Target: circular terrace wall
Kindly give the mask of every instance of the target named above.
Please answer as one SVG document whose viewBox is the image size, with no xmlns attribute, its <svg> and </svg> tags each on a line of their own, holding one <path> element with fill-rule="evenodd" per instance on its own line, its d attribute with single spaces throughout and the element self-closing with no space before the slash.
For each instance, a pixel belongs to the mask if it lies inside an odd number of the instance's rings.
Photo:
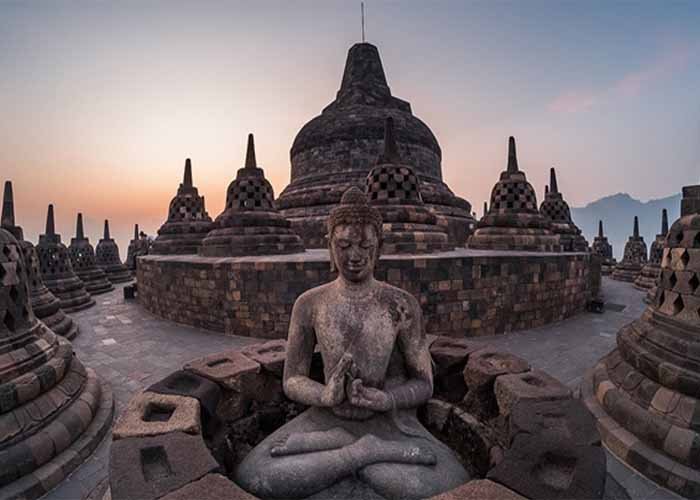
<svg viewBox="0 0 700 500">
<path fill-rule="evenodd" d="M 566 318 L 583 311 L 591 295 L 591 259 L 588 253 L 549 253 L 489 251 L 458 249 L 453 251 L 424 255 L 385 255 L 380 259 L 375 276 L 379 279 L 411 292 L 422 306 L 426 333 L 461 337 L 489 335 L 539 326 Z M 230 334 L 262 338 L 286 338 L 292 307 L 300 293 L 336 278 L 336 274 L 330 272 L 328 250 L 310 250 L 299 254 L 271 256 L 213 258 L 190 255 L 150 255 L 137 258 L 138 300 L 148 311 L 168 320 Z"/>
</svg>

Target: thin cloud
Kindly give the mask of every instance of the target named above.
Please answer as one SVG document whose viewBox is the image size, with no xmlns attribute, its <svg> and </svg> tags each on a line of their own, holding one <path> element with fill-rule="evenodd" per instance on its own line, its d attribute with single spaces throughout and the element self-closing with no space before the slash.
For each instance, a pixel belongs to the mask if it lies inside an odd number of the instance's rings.
<svg viewBox="0 0 700 500">
<path fill-rule="evenodd" d="M 693 53 L 693 48 L 689 45 L 679 45 L 666 52 L 642 69 L 629 73 L 606 88 L 598 91 L 581 89 L 565 92 L 554 98 L 547 106 L 548 110 L 557 113 L 576 113 L 586 111 L 605 99 L 622 97 L 626 98 L 639 96 L 643 90 L 656 82 L 672 76 L 687 67 Z"/>
</svg>

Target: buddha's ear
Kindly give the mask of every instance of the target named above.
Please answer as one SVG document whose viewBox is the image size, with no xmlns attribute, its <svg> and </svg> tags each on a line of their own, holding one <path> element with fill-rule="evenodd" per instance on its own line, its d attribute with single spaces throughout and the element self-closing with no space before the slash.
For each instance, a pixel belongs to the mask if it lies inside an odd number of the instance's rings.
<svg viewBox="0 0 700 500">
<path fill-rule="evenodd" d="M 337 269 L 336 270 L 336 266 L 334 256 L 332 249 L 331 238 L 331 234 L 327 235 L 330 266 L 330 271 L 331 273 L 335 273 Z"/>
</svg>

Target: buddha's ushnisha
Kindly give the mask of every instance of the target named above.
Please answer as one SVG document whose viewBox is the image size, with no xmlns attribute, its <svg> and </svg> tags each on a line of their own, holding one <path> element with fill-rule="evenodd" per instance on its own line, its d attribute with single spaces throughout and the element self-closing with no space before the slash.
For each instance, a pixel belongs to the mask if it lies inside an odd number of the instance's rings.
<svg viewBox="0 0 700 500">
<path fill-rule="evenodd" d="M 373 271 L 380 253 L 382 220 L 379 212 L 368 204 L 365 196 L 358 188 L 350 188 L 343 196 L 340 204 L 331 212 L 327 225 L 331 260 L 339 274 L 335 280 L 306 292 L 297 299 L 292 312 L 283 380 L 284 393 L 291 399 L 311 408 L 273 433 L 248 454 L 235 471 L 236 482 L 260 498 L 304 498 L 319 492 L 338 498 L 357 495 L 364 487 L 366 494 L 388 498 L 426 498 L 451 489 L 468 480 L 469 476 L 451 450 L 434 438 L 417 420 L 414 411 L 432 396 L 433 380 L 430 355 L 422 325 L 421 309 L 416 299 L 406 291 L 376 280 Z M 312 356 L 316 345 L 321 351 L 326 383 L 316 382 L 309 377 Z"/>
</svg>

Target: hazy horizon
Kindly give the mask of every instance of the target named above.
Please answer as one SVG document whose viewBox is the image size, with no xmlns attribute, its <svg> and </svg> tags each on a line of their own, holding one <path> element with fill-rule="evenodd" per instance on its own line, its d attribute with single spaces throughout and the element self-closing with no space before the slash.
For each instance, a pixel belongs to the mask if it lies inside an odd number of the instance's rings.
<svg viewBox="0 0 700 500">
<path fill-rule="evenodd" d="M 166 217 L 168 205 L 181 180 L 185 159 L 191 157 L 195 184 L 206 197 L 208 212 L 214 219 L 223 209 L 226 188 L 243 164 L 247 132 L 255 133 L 258 160 L 278 195 L 289 181 L 289 149 L 298 130 L 332 101 L 339 86 L 347 51 L 360 37 L 359 2 L 122 2 L 114 3 L 60 2 L 5 2 L 0 5 L 0 62 L 6 73 L 0 83 L 0 106 L 3 110 L 0 180 L 13 180 L 17 220 L 32 242 L 44 228 L 47 204 L 55 204 L 57 230 L 67 244 L 74 234 L 76 212 L 84 213 L 86 233 L 96 245 L 107 217 L 123 257 L 135 223 L 152 236 Z M 516 136 L 520 165 L 541 198 L 551 165 L 557 168 L 560 190 L 573 208 L 621 191 L 641 200 L 664 198 L 699 180 L 700 127 L 697 85 L 700 75 L 700 4 L 691 2 L 579 3 L 551 2 L 366 2 L 368 41 L 378 46 L 393 95 L 411 102 L 414 113 L 433 130 L 443 150 L 442 176 L 454 192 L 470 201 L 478 216 L 506 162 L 507 136 Z"/>
</svg>

